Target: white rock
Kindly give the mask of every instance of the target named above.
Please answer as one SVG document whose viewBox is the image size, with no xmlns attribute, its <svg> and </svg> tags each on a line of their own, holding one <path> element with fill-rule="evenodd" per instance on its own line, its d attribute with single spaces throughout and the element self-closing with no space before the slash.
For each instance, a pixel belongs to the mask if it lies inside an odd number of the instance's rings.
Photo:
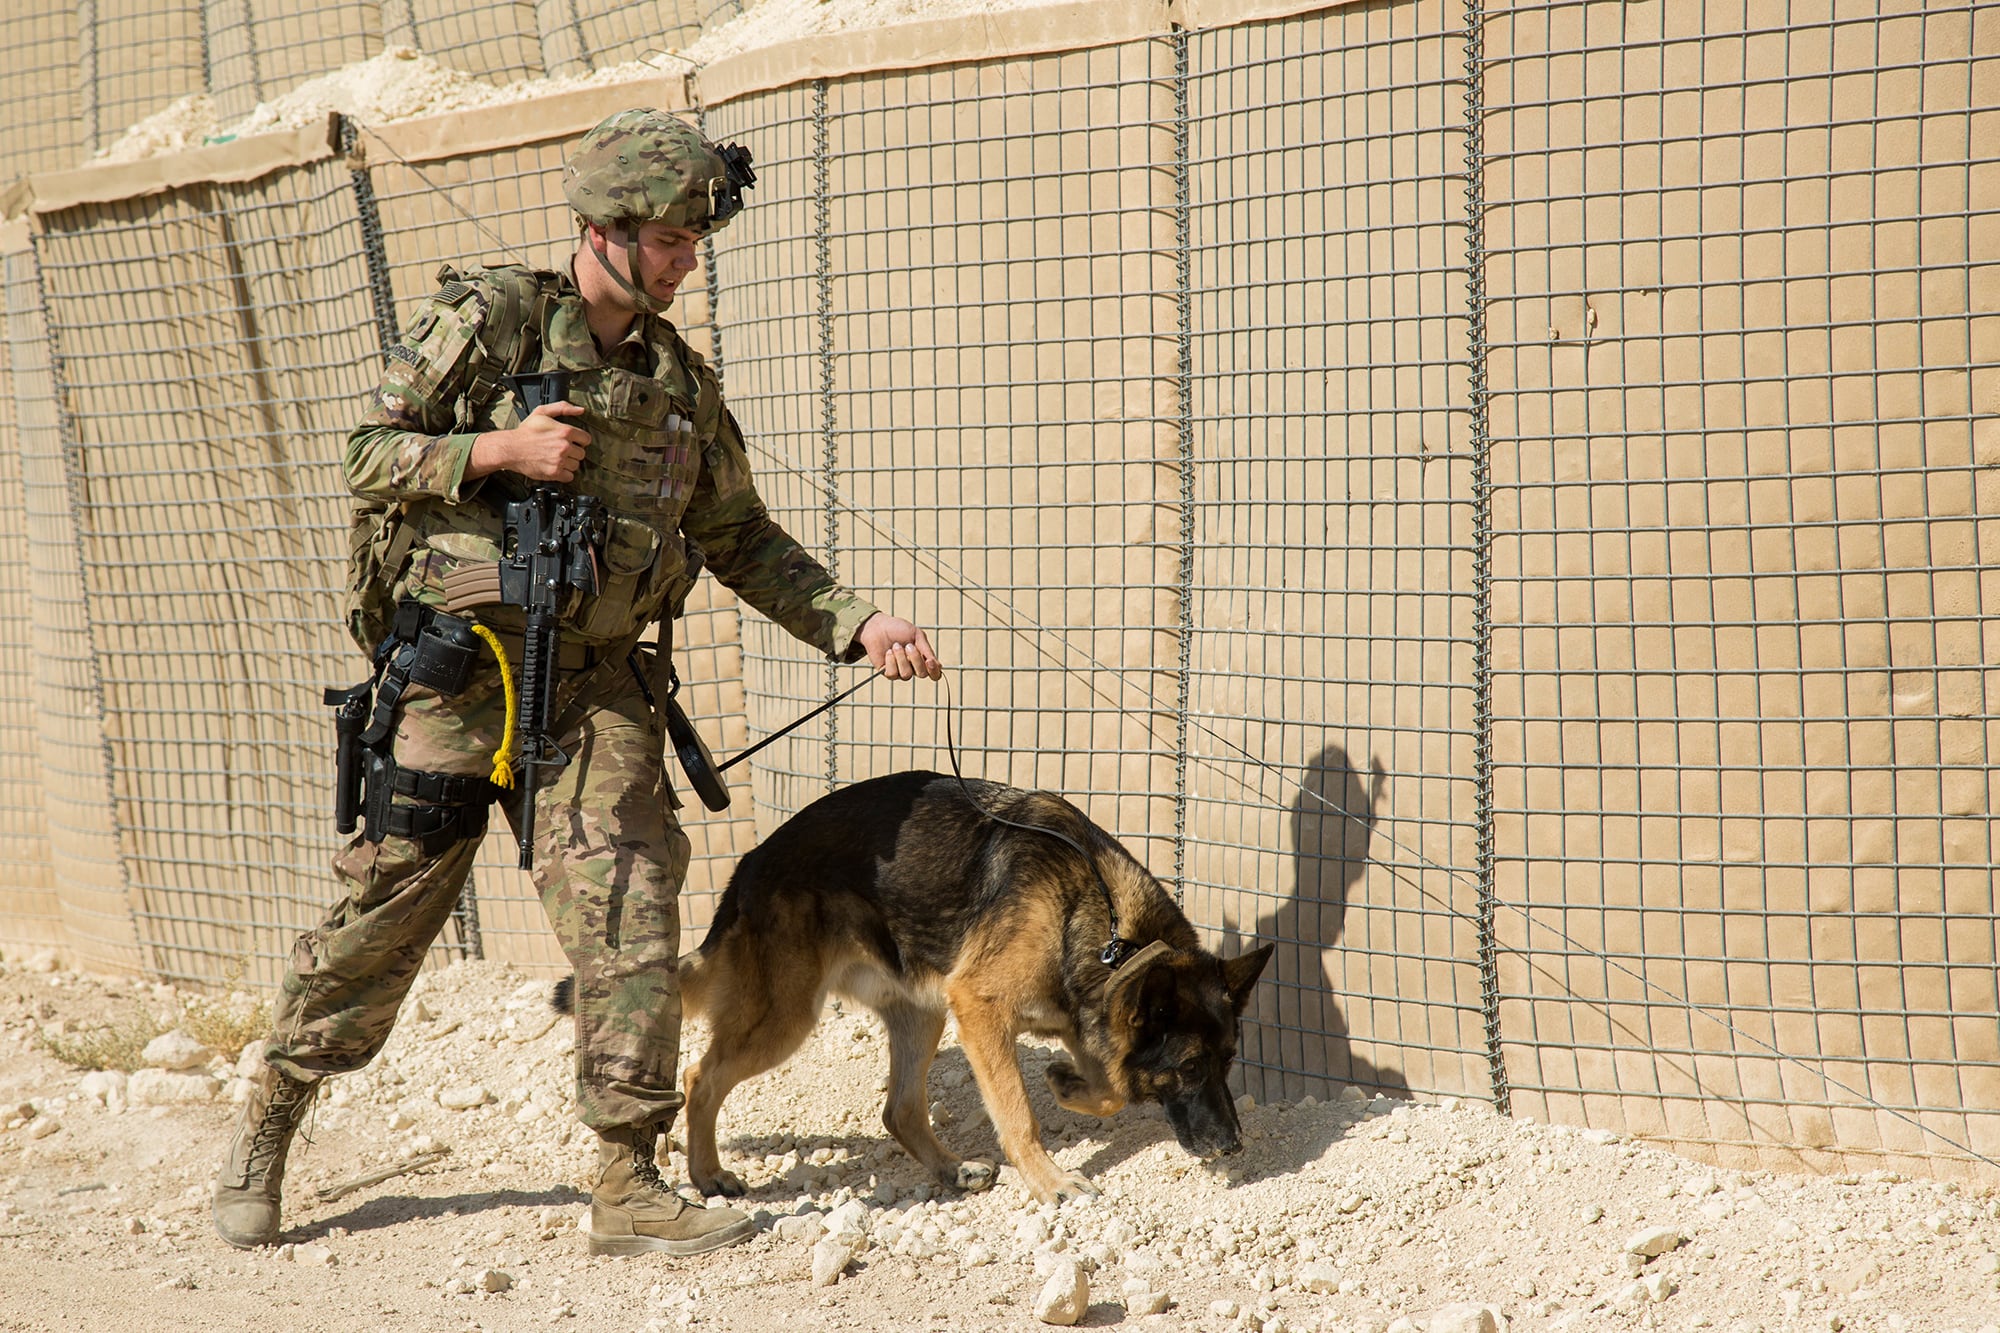
<svg viewBox="0 0 2000 1333">
<path fill-rule="evenodd" d="M 1222 1319 L 1231 1320 L 1236 1318 L 1241 1308 L 1236 1301 L 1225 1299 L 1219 1299 L 1211 1302 L 1208 1308 L 1210 1313 Z"/>
<path fill-rule="evenodd" d="M 216 1057 L 209 1047 L 177 1028 L 153 1038 L 145 1047 L 141 1059 L 147 1067 L 178 1071 L 204 1068 Z"/>
<path fill-rule="evenodd" d="M 980 1267 L 992 1264 L 997 1259 L 992 1250 L 982 1243 L 974 1242 L 966 1247 L 962 1256 L 962 1262 L 967 1267 Z"/>
<path fill-rule="evenodd" d="M 1426 1333 L 1502 1333 L 1506 1326 L 1497 1308 L 1488 1304 L 1460 1303 L 1442 1307 L 1432 1312 L 1424 1322 Z"/>
<path fill-rule="evenodd" d="M 1081 1266 L 1072 1261 L 1061 1262 L 1044 1284 L 1035 1300 L 1034 1312 L 1037 1319 L 1051 1325 L 1070 1326 L 1079 1323 L 1089 1308 L 1089 1282 Z"/>
<path fill-rule="evenodd" d="M 471 1293 L 476 1289 L 472 1281 L 463 1277 L 454 1277 L 443 1283 L 443 1289 L 447 1294 L 460 1295 L 466 1295 Z"/>
<path fill-rule="evenodd" d="M 869 1228 L 867 1205 L 857 1199 L 850 1199 L 836 1207 L 824 1217 L 824 1225 L 829 1236 L 848 1238 L 856 1242 L 866 1239 Z"/>
<path fill-rule="evenodd" d="M 311 1266 L 333 1267 L 338 1265 L 338 1256 L 326 1246 L 314 1244 L 302 1244 L 292 1247 L 291 1260 L 296 1263 Z"/>
<path fill-rule="evenodd" d="M 1341 1279 L 1341 1272 L 1332 1264 L 1317 1262 L 1302 1264 L 1293 1278 L 1295 1285 L 1305 1291 L 1324 1294 L 1337 1293 Z"/>
<path fill-rule="evenodd" d="M 446 1109 L 465 1110 L 485 1105 L 492 1098 L 489 1092 L 483 1085 L 471 1084 L 445 1088 L 438 1093 L 438 1104 Z"/>
<path fill-rule="evenodd" d="M 1676 1229 L 1669 1227 L 1656 1227 L 1637 1232 L 1626 1239 L 1623 1248 L 1626 1253 L 1649 1259 L 1657 1257 L 1677 1248 L 1685 1243 L 1685 1237 Z"/>
<path fill-rule="evenodd" d="M 1677 1289 L 1670 1277 L 1663 1273 L 1653 1273 L 1640 1279 L 1640 1284 L 1649 1300 L 1656 1303 L 1666 1301 Z"/>
<path fill-rule="evenodd" d="M 55 1118 L 47 1115 L 41 1115 L 31 1122 L 27 1133 L 31 1139 L 44 1139 L 60 1131 L 63 1125 Z"/>
<path fill-rule="evenodd" d="M 247 1043 L 239 1054 L 235 1067 L 235 1072 L 239 1077 L 250 1079 L 257 1077 L 264 1068 L 264 1058 L 269 1043 L 263 1039 L 258 1039 Z"/>
<path fill-rule="evenodd" d="M 810 1211 L 804 1214 L 790 1215 L 778 1218 L 773 1229 L 780 1240 L 791 1243 L 809 1245 L 816 1243 L 826 1231 L 824 1217 L 816 1211 Z"/>
<path fill-rule="evenodd" d="M 497 1293 L 509 1290 L 513 1284 L 513 1280 L 507 1272 L 491 1269 L 481 1270 L 472 1280 L 474 1287 L 478 1290 L 490 1293 Z"/>
<path fill-rule="evenodd" d="M 137 1106 L 167 1106 L 208 1102 L 214 1099 L 221 1085 L 206 1073 L 182 1073 L 147 1067 L 133 1073 L 127 1081 L 126 1094 L 131 1104 Z"/>
<path fill-rule="evenodd" d="M 127 1075 L 121 1071 L 101 1070 L 85 1074 L 78 1084 L 78 1093 L 112 1110 L 122 1109 L 127 1100 Z"/>
<path fill-rule="evenodd" d="M 385 1122 L 386 1128 L 393 1132 L 412 1128 L 417 1122 L 414 1116 L 404 1109 L 398 1108 L 390 1113 Z"/>
<path fill-rule="evenodd" d="M 855 1255 L 855 1247 L 839 1236 L 830 1234 L 814 1244 L 811 1254 L 812 1284 L 818 1288 L 834 1285 Z"/>
<path fill-rule="evenodd" d="M 1127 1313 L 1134 1316 L 1142 1316 L 1164 1312 L 1170 1300 L 1166 1293 L 1153 1290 L 1149 1282 L 1140 1278 L 1128 1278 L 1122 1285 L 1121 1291 L 1122 1301 Z"/>
<path fill-rule="evenodd" d="M 30 956 L 24 964 L 26 970 L 38 973 L 51 973 L 59 969 L 59 957 L 53 949 L 43 949 Z"/>
</svg>

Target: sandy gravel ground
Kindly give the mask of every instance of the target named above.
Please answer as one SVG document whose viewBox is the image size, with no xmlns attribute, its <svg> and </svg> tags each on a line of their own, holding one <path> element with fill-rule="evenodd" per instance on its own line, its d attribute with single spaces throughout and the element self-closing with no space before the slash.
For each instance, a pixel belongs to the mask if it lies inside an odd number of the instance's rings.
<svg viewBox="0 0 2000 1333">
<path fill-rule="evenodd" d="M 248 1254 L 225 1247 L 208 1229 L 208 1185 L 232 1116 L 233 1052 L 182 1052 L 193 1070 L 89 1076 L 50 1057 L 45 1043 L 110 1020 L 182 1013 L 187 998 L 162 987 L 61 972 L 49 957 L 0 963 L 0 1329 L 431 1329 L 1017 1330 L 1043 1327 L 1086 1284 L 1083 1326 L 1286 1333 L 1457 1333 L 1497 1329 L 2000 1330 L 2000 1193 L 1887 1175 L 1822 1179 L 1717 1170 L 1609 1135 L 1502 1119 L 1481 1105 L 1364 1100 L 1245 1107 L 1246 1150 L 1217 1169 L 1187 1158 L 1158 1114 L 1132 1109 L 1103 1122 L 1056 1109 L 1038 1079 L 1048 1050 L 1022 1047 L 1055 1156 L 1102 1185 L 1100 1197 L 1053 1208 L 1036 1205 L 1007 1168 L 989 1194 L 937 1198 L 878 1122 L 886 1052 L 873 1016 L 831 1009 L 813 1041 L 785 1068 L 741 1088 L 723 1110 L 724 1160 L 747 1179 L 762 1230 L 750 1243 L 695 1260 L 589 1258 L 577 1231 L 591 1141 L 569 1116 L 570 1031 L 545 1008 L 548 983 L 495 964 L 461 963 L 425 975 L 386 1054 L 368 1071 L 330 1083 L 289 1177 L 284 1245 Z M 930 1081 L 942 1135 L 971 1155 L 993 1156 L 995 1140 L 951 1036 Z M 317 1190 L 442 1149 L 437 1163 L 320 1203 Z"/>
</svg>

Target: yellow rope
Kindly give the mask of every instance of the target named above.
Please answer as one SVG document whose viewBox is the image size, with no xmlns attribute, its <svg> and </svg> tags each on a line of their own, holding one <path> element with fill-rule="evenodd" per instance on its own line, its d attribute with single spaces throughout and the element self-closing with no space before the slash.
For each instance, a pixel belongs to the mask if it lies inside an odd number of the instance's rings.
<svg viewBox="0 0 2000 1333">
<path fill-rule="evenodd" d="M 513 670 L 499 637 L 487 626 L 474 622 L 470 628 L 492 649 L 499 666 L 505 695 L 505 727 L 502 742 L 495 752 L 489 780 L 497 787 L 510 790 L 514 783 L 513 766 L 518 738 L 518 696 Z"/>
</svg>

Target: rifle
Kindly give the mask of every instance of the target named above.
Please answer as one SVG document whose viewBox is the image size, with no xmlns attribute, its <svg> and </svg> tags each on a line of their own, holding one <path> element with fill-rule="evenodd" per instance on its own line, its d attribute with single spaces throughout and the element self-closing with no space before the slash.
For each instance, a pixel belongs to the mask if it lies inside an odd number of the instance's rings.
<svg viewBox="0 0 2000 1333">
<path fill-rule="evenodd" d="M 554 721 L 560 642 L 560 617 L 572 592 L 593 593 L 599 590 L 596 559 L 609 522 L 601 499 L 570 494 L 554 484 L 539 484 L 524 498 L 505 505 L 505 550 L 498 568 L 500 601 L 526 610 L 526 624 L 519 673 L 519 716 L 520 815 L 518 821 L 519 868 L 531 869 L 538 773 L 544 767 L 564 768 L 571 761 L 547 730 Z M 523 406 L 523 417 L 543 403 L 562 400 L 567 394 L 569 372 L 556 371 L 506 377 Z"/>
</svg>

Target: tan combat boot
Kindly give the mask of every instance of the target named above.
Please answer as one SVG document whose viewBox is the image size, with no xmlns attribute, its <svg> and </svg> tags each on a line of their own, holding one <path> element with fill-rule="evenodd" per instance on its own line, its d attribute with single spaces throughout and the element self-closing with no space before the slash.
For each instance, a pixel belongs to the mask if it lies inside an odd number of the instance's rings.
<svg viewBox="0 0 2000 1333">
<path fill-rule="evenodd" d="M 286 1160 L 291 1142 L 312 1101 L 317 1085 L 293 1079 L 268 1065 L 257 1075 L 216 1180 L 211 1210 L 217 1236 L 233 1246 L 246 1249 L 274 1243 L 279 1235 L 280 1195 Z"/>
<path fill-rule="evenodd" d="M 662 1181 L 655 1159 L 655 1129 L 643 1127 L 600 1132 L 598 1150 L 598 1170 L 593 1182 L 589 1248 L 591 1254 L 628 1256 L 657 1250 L 677 1257 L 700 1254 L 748 1239 L 756 1230 L 752 1219 L 734 1208 L 707 1208 L 683 1199 Z"/>
</svg>

